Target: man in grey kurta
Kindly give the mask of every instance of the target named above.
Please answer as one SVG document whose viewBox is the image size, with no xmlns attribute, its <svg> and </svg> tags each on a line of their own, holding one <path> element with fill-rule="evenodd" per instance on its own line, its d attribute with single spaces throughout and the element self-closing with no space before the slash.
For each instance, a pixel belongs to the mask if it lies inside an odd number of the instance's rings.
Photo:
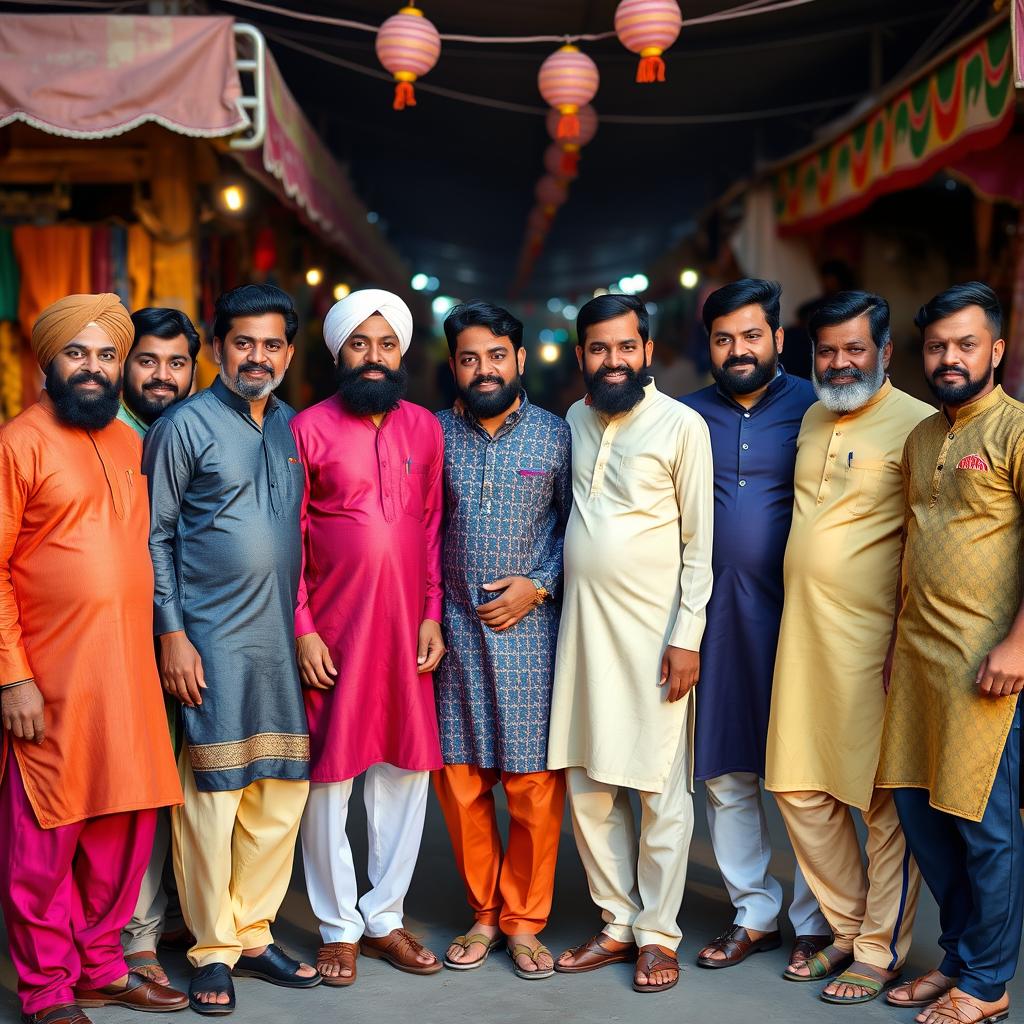
<svg viewBox="0 0 1024 1024">
<path fill-rule="evenodd" d="M 192 981 L 193 1008 L 203 1012 L 234 1004 L 229 969 L 292 987 L 315 985 L 320 977 L 284 955 L 272 942 L 269 926 L 287 889 L 299 821 L 308 791 L 308 732 L 294 652 L 293 615 L 301 567 L 300 508 L 305 481 L 289 426 L 293 411 L 272 395 L 290 361 L 297 320 L 288 295 L 271 286 L 245 286 L 220 296 L 214 330 L 214 351 L 222 369 L 213 386 L 167 411 L 150 429 L 144 447 L 143 470 L 149 481 L 152 508 L 150 546 L 155 572 L 155 631 L 158 636 L 163 687 L 182 702 L 185 745 L 178 763 L 186 802 L 173 817 L 174 863 L 185 920 L 197 940 L 188 957 L 198 970 Z"/>
</svg>

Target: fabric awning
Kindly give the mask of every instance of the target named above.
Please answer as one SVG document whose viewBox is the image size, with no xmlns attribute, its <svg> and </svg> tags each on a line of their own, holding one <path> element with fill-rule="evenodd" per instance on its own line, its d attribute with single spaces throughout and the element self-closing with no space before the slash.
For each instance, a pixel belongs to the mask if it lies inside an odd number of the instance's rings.
<svg viewBox="0 0 1024 1024">
<path fill-rule="evenodd" d="M 250 119 L 238 103 L 242 90 L 236 66 L 232 17 L 166 17 L 57 14 L 51 15 L 3 15 L 0 24 L 0 127 L 18 120 L 51 134 L 79 139 L 101 139 L 118 135 L 151 121 L 171 131 L 194 137 L 226 137 L 247 127 Z"/>
<path fill-rule="evenodd" d="M 1005 16 L 962 41 L 841 134 L 790 159 L 774 175 L 775 212 L 781 234 L 811 230 L 857 213 L 882 194 L 913 187 L 972 151 L 997 145 L 1011 129 L 1015 112 L 1014 67 L 1012 58 L 1010 20 Z"/>
</svg>

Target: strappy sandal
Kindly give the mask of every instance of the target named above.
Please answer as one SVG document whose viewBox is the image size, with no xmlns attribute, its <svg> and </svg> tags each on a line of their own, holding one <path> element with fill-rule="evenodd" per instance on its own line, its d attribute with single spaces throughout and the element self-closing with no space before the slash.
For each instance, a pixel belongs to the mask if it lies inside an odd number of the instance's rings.
<svg viewBox="0 0 1024 1024">
<path fill-rule="evenodd" d="M 199 969 L 194 973 L 190 982 L 188 995 L 190 1008 L 195 1012 L 202 1015 L 228 1015 L 235 1010 L 236 1004 L 234 988 L 229 967 L 223 963 L 212 963 Z M 229 998 L 226 1004 L 200 1001 L 197 997 L 199 993 L 212 993 L 216 995 L 226 994 Z"/>
<path fill-rule="evenodd" d="M 153 982 L 164 985 L 168 985 L 168 974 L 156 956 L 155 951 L 139 951 L 125 955 L 125 960 L 130 970 Z M 158 971 L 160 976 L 154 976 L 154 971 Z"/>
<path fill-rule="evenodd" d="M 828 955 L 828 950 L 836 947 L 830 946 L 804 961 L 801 966 L 807 967 L 809 973 L 805 975 L 794 972 L 788 967 L 783 973 L 783 979 L 799 983 L 823 980 L 843 970 L 852 964 L 854 958 L 852 953 L 843 953 L 837 949 L 836 952 L 840 954 L 834 962 Z"/>
<path fill-rule="evenodd" d="M 895 987 L 886 993 L 886 1002 L 895 1007 L 917 1008 L 932 1005 L 959 983 L 959 978 L 953 979 L 948 979 L 937 970 L 933 970 L 908 982 L 903 983 Z M 909 999 L 901 999 L 893 998 L 899 988 L 906 989 Z M 921 995 L 920 990 L 925 986 L 930 986 L 931 992 L 928 996 Z M 931 980 L 936 974 L 944 979 L 942 983 Z"/>
<path fill-rule="evenodd" d="M 642 994 L 663 992 L 675 987 L 679 978 L 679 967 L 678 960 L 675 954 L 668 954 L 654 944 L 640 947 L 636 971 L 641 971 L 647 976 L 649 984 L 639 986 L 634 978 L 632 986 L 635 991 Z M 675 970 L 676 976 L 672 981 L 661 984 L 650 984 L 650 978 L 653 973 L 664 969 Z"/>
<path fill-rule="evenodd" d="M 831 1004 L 842 1005 L 850 1005 L 864 1003 L 874 1000 L 885 989 L 898 982 L 899 975 L 887 981 L 877 977 L 873 977 L 858 971 L 846 970 L 835 978 L 829 983 L 837 985 L 844 984 L 868 990 L 866 994 L 858 996 L 842 996 L 821 992 L 820 999 Z"/>
<path fill-rule="evenodd" d="M 458 946 L 467 952 L 472 945 L 479 944 L 485 946 L 485 951 L 482 957 L 472 962 L 450 960 L 446 952 L 443 963 L 446 968 L 459 971 L 465 971 L 477 969 L 485 963 L 491 953 L 503 940 L 500 934 L 490 937 L 481 933 L 471 933 L 467 935 L 459 935 L 452 940 L 448 947 Z"/>
<path fill-rule="evenodd" d="M 318 951 L 315 968 L 322 979 L 324 984 L 331 987 L 346 987 L 351 985 L 356 981 L 357 969 L 356 962 L 359 951 L 359 944 L 347 942 L 333 942 L 322 944 Z M 326 975 L 321 968 L 337 966 L 340 970 L 338 975 Z M 340 973 L 342 969 L 347 969 L 350 973 L 346 976 Z"/>
<path fill-rule="evenodd" d="M 995 1024 L 1006 1019 L 1009 1015 L 1009 1002 L 1005 1008 L 986 1015 L 978 1006 L 976 1001 L 965 993 L 958 995 L 947 994 L 929 1011 L 942 1021 L 951 1024 Z M 964 1006 L 974 1013 L 965 1012 Z"/>
<path fill-rule="evenodd" d="M 513 970 L 517 977 L 529 981 L 542 980 L 552 977 L 555 973 L 553 965 L 550 969 L 541 969 L 537 958 L 545 953 L 554 958 L 549 949 L 542 943 L 533 948 L 521 943 L 510 947 L 506 946 L 506 951 L 512 962 Z M 532 971 L 526 971 L 518 965 L 518 956 L 525 956 L 531 960 L 538 969 Z"/>
</svg>

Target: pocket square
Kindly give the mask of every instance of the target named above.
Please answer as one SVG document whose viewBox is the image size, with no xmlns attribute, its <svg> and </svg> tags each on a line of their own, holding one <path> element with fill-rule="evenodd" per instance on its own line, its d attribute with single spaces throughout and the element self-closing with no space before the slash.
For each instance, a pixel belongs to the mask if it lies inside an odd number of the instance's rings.
<svg viewBox="0 0 1024 1024">
<path fill-rule="evenodd" d="M 519 475 L 526 477 L 542 476 L 546 475 L 546 470 L 534 468 L 520 468 L 518 471 Z"/>
<path fill-rule="evenodd" d="M 971 470 L 985 472 L 989 472 L 989 467 L 986 461 L 977 454 L 970 454 L 961 459 L 955 468 L 958 470 Z"/>
</svg>

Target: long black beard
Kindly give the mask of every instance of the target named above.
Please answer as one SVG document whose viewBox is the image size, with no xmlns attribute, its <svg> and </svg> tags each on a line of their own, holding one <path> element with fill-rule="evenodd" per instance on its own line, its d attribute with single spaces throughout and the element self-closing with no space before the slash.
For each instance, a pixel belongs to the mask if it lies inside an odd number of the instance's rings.
<svg viewBox="0 0 1024 1024">
<path fill-rule="evenodd" d="M 507 383 L 497 376 L 483 376 L 476 378 L 468 388 L 457 387 L 457 393 L 470 413 L 478 420 L 491 419 L 506 411 L 513 405 L 520 394 L 522 387 L 521 379 L 518 374 Z M 498 383 L 499 387 L 494 392 L 479 392 L 477 385 L 484 382 Z"/>
<path fill-rule="evenodd" d="M 776 354 L 770 361 L 763 362 L 751 357 L 730 357 L 722 367 L 712 365 L 711 372 L 714 379 L 724 391 L 731 395 L 749 395 L 761 389 L 773 379 L 777 371 L 778 359 Z M 741 365 L 753 365 L 754 369 L 749 374 L 739 374 L 732 372 L 732 368 Z"/>
<path fill-rule="evenodd" d="M 354 415 L 363 416 L 379 415 L 393 409 L 406 394 L 408 383 L 408 373 L 403 363 L 398 370 L 392 370 L 381 364 L 363 364 L 350 370 L 339 362 L 336 371 L 338 393 L 344 404 Z M 383 380 L 368 380 L 362 375 L 371 369 L 383 373 Z"/>
<path fill-rule="evenodd" d="M 109 425 L 116 418 L 120 401 L 121 376 L 114 382 L 101 373 L 94 373 L 84 370 L 77 371 L 65 380 L 60 377 L 52 362 L 45 373 L 46 388 L 59 418 L 69 425 L 88 430 L 99 430 Z M 73 385 L 78 381 L 94 380 L 102 387 L 99 393 L 89 395 L 77 392 Z"/>
<path fill-rule="evenodd" d="M 653 379 L 645 372 L 638 374 L 628 366 L 610 368 L 603 367 L 592 375 L 584 372 L 583 376 L 594 407 L 606 415 L 616 415 L 627 412 L 636 406 L 644 398 L 644 387 Z M 604 378 L 609 372 L 626 372 L 627 378 L 622 384 L 608 384 Z"/>
<path fill-rule="evenodd" d="M 945 406 L 960 406 L 971 400 L 988 384 L 993 372 L 991 360 L 989 366 L 984 374 L 979 379 L 971 379 L 968 375 L 963 375 L 963 382 L 958 384 L 941 384 L 933 377 L 927 379 L 928 386 L 937 399 Z M 941 368 L 936 373 L 946 372 Z"/>
</svg>

